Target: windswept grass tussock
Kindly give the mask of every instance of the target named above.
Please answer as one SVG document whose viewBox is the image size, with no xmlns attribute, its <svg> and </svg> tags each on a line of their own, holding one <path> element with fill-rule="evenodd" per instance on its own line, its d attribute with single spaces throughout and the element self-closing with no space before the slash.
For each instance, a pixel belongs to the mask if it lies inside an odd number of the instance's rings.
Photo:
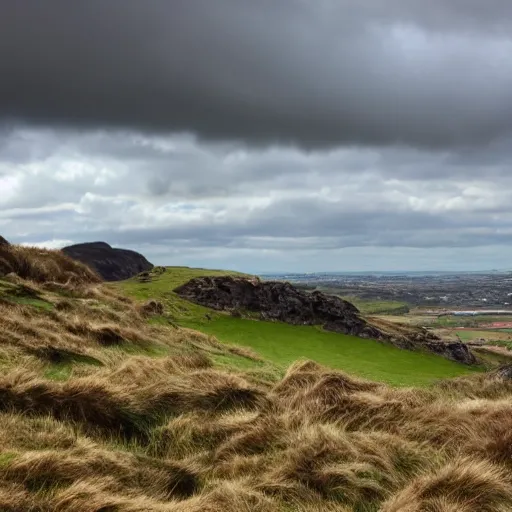
<svg viewBox="0 0 512 512">
<path fill-rule="evenodd" d="M 83 285 L 101 282 L 99 276 L 87 266 L 70 258 L 60 251 L 43 249 L 35 247 L 25 247 L 14 245 L 0 244 L 0 277 L 13 273 L 22 278 L 38 283 L 53 283 L 73 285 Z"/>
<path fill-rule="evenodd" d="M 93 281 L 74 289 L 73 294 L 42 281 L 18 278 L 1 281 L 7 293 L 33 293 L 49 307 L 15 301 L 10 294 L 0 305 L 0 511 L 63 512 L 151 511 L 164 512 L 324 512 L 506 512 L 512 510 L 512 381 L 495 372 L 441 382 L 428 389 L 398 388 L 353 377 L 309 361 L 297 361 L 283 375 L 276 367 L 262 379 L 257 374 L 267 363 L 251 351 L 219 343 L 214 338 L 189 330 L 147 321 L 161 310 L 153 305 L 145 309 Z"/>
</svg>

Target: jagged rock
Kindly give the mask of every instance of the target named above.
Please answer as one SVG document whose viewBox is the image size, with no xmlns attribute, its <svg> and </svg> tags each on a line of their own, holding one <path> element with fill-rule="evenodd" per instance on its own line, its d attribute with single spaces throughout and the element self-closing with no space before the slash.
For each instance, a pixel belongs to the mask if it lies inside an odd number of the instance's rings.
<svg viewBox="0 0 512 512">
<path fill-rule="evenodd" d="M 141 272 L 150 270 L 154 267 L 144 256 L 132 250 L 113 248 L 105 242 L 93 242 L 73 245 L 63 248 L 62 251 L 72 258 L 86 264 L 95 270 L 105 281 L 114 281 L 127 279 L 136 275 Z"/>
<path fill-rule="evenodd" d="M 495 372 L 497 376 L 503 379 L 508 380 L 512 380 L 512 365 L 506 365 L 501 367 Z"/>
<path fill-rule="evenodd" d="M 439 341 L 435 342 L 428 342 L 424 343 L 425 348 L 435 353 L 443 356 L 449 359 L 466 364 L 474 364 L 477 362 L 475 357 L 466 344 L 459 342 L 446 342 Z"/>
<path fill-rule="evenodd" d="M 296 325 L 322 325 L 324 329 L 335 332 L 386 341 L 400 348 L 410 350 L 425 349 L 448 358 L 467 364 L 472 364 L 477 361 L 464 343 L 445 343 L 428 330 L 419 328 L 409 329 L 403 334 L 391 334 L 372 325 L 362 318 L 358 309 L 352 304 L 340 298 L 317 291 L 310 293 L 301 290 L 286 282 L 262 281 L 256 278 L 247 278 L 228 276 L 195 278 L 174 290 L 180 296 L 195 303 L 217 310 L 230 311 L 233 317 L 246 311 L 259 313 L 260 320 L 280 321 Z"/>
<path fill-rule="evenodd" d="M 0 238 L 0 246 L 3 245 L 10 245 L 8 241 L 4 238 L 1 235 Z"/>
<path fill-rule="evenodd" d="M 180 296 L 196 303 L 218 310 L 259 312 L 261 320 L 280 321 L 296 325 L 323 325 L 326 330 L 372 338 L 382 338 L 379 330 L 371 326 L 359 316 L 359 311 L 354 305 L 338 297 L 326 295 L 320 292 L 308 293 L 299 290 L 290 284 L 281 282 L 263 282 L 256 278 L 252 279 L 228 276 L 195 278 L 175 290 Z"/>
</svg>

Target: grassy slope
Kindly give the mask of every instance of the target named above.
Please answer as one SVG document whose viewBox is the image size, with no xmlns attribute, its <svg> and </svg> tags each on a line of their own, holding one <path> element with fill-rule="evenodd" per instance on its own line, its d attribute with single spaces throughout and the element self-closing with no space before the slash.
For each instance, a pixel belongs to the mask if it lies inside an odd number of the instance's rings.
<svg viewBox="0 0 512 512">
<path fill-rule="evenodd" d="M 327 333 L 316 327 L 304 326 L 293 326 L 281 323 L 273 323 L 237 318 L 212 312 L 206 308 L 192 304 L 178 297 L 172 290 L 192 278 L 207 275 L 226 275 L 226 271 L 214 271 L 176 267 L 168 267 L 166 272 L 155 276 L 151 282 L 142 283 L 136 278 L 112 285 L 139 300 L 154 298 L 164 301 L 174 321 L 180 325 L 196 329 L 215 336 L 223 342 L 234 343 L 251 347 L 264 357 L 284 367 L 298 358 L 306 357 L 335 368 L 343 369 L 357 375 L 397 385 L 426 385 L 437 379 L 462 375 L 471 373 L 475 370 L 434 355 L 401 350 L 389 345 L 335 333 Z M 213 318 L 209 321 L 204 318 L 207 311 Z"/>
<path fill-rule="evenodd" d="M 344 299 L 354 304 L 363 314 L 374 315 L 385 314 L 398 315 L 406 313 L 409 311 L 409 307 L 407 303 L 402 301 L 380 300 L 375 300 L 363 299 L 353 296 L 343 296 Z"/>
<path fill-rule="evenodd" d="M 65 275 L 51 283 L 18 280 L 3 282 L 0 292 L 0 511 L 5 512 L 293 512 L 504 512 L 512 510 L 512 382 L 484 374 L 439 384 L 432 389 L 394 388 L 350 377 L 310 362 L 294 363 L 284 376 L 261 368 L 273 368 L 244 350 L 193 331 L 150 322 L 140 307 L 100 283 L 70 284 Z M 39 302 L 19 301 L 22 296 Z"/>
<path fill-rule="evenodd" d="M 161 274 L 157 273 L 152 274 L 151 282 L 141 282 L 138 278 L 133 278 L 125 281 L 109 284 L 113 287 L 138 300 L 142 300 L 155 299 L 164 301 L 166 305 L 168 313 L 176 320 L 196 319 L 202 317 L 211 310 L 191 303 L 182 299 L 176 294 L 172 290 L 181 285 L 196 277 L 227 275 L 245 275 L 239 273 L 220 270 L 212 270 L 184 267 L 167 267 L 166 272 Z"/>
<path fill-rule="evenodd" d="M 284 366 L 290 364 L 298 358 L 305 357 L 334 368 L 338 368 L 356 375 L 396 385 L 426 385 L 437 379 L 472 373 L 472 369 L 435 355 L 400 350 L 390 345 L 360 338 L 323 331 L 319 327 L 305 326 L 294 326 L 282 323 L 273 323 L 233 318 L 226 316 L 222 316 L 209 322 L 204 320 L 183 322 L 184 325 L 215 336 L 221 341 L 250 346 L 264 357 Z"/>
</svg>

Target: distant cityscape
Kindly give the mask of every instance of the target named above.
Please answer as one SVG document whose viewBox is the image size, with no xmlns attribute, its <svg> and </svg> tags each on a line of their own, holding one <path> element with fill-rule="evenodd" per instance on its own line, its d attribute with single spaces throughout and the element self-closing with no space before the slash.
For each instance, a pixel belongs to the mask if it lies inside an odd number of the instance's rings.
<svg viewBox="0 0 512 512">
<path fill-rule="evenodd" d="M 371 273 L 357 272 L 289 273 L 277 273 L 261 275 L 263 279 L 285 280 L 310 290 L 318 289 L 344 296 L 353 296 L 362 299 L 402 301 L 414 306 L 432 306 L 471 310 L 475 309 L 481 312 L 484 309 L 505 309 L 508 314 L 512 304 L 512 271 L 495 270 L 486 272 L 444 272 L 440 271 L 424 272 L 375 272 Z"/>
</svg>

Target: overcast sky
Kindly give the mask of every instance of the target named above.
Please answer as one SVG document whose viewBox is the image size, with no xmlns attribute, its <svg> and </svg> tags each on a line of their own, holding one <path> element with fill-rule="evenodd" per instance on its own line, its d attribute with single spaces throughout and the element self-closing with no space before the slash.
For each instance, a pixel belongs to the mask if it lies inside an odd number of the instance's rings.
<svg viewBox="0 0 512 512">
<path fill-rule="evenodd" d="M 512 4 L 511 0 L 89 0 L 80 3 L 67 0 L 0 0 L 0 234 L 12 242 L 57 247 L 76 242 L 100 240 L 141 251 L 154 263 L 232 268 L 251 272 L 365 270 L 468 270 L 512 267 Z"/>
</svg>

